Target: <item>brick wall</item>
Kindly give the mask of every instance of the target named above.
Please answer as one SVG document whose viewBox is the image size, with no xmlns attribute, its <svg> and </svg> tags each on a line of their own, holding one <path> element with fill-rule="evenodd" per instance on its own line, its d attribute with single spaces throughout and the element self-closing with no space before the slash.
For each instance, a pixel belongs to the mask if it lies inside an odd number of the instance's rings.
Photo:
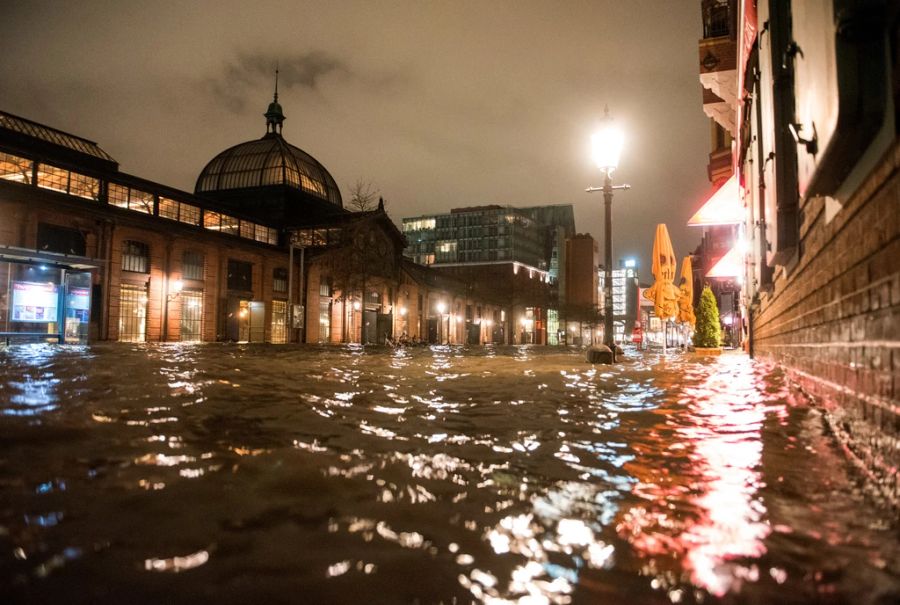
<svg viewBox="0 0 900 605">
<path fill-rule="evenodd" d="M 839 439 L 845 442 L 849 452 L 871 476 L 883 495 L 896 500 L 900 494 L 900 355 L 900 161 L 900 143 L 895 146 L 831 221 L 826 224 L 825 203 L 816 197 L 801 204 L 800 250 L 799 261 L 789 272 L 776 274 L 772 292 L 764 296 L 753 312 L 755 353 L 782 363 L 803 388 L 820 399 L 830 411 L 831 425 Z"/>
</svg>

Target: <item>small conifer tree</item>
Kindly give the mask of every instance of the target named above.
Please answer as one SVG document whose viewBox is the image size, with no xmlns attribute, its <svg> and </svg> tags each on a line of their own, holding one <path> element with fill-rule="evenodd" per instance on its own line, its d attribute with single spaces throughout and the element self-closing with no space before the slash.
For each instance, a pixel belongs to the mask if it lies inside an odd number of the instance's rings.
<svg viewBox="0 0 900 605">
<path fill-rule="evenodd" d="M 701 294 L 699 304 L 696 310 L 696 324 L 693 339 L 694 346 L 701 348 L 714 348 L 720 346 L 720 329 L 719 314 L 715 297 L 709 286 L 705 286 Z"/>
</svg>

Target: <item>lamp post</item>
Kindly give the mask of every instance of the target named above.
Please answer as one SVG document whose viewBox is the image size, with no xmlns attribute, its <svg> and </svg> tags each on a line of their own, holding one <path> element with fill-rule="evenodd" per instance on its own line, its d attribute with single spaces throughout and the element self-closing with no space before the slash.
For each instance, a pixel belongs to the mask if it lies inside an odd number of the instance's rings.
<svg viewBox="0 0 900 605">
<path fill-rule="evenodd" d="M 629 190 L 631 185 L 613 185 L 611 175 L 617 166 L 623 143 L 623 133 L 614 126 L 607 106 L 601 130 L 592 136 L 592 154 L 594 162 L 604 175 L 604 183 L 602 187 L 589 187 L 585 190 L 589 193 L 601 191 L 604 196 L 605 219 L 604 238 L 604 343 L 610 350 L 609 361 L 615 363 L 615 344 L 613 334 L 612 259 L 612 213 L 611 209 L 614 190 Z"/>
</svg>

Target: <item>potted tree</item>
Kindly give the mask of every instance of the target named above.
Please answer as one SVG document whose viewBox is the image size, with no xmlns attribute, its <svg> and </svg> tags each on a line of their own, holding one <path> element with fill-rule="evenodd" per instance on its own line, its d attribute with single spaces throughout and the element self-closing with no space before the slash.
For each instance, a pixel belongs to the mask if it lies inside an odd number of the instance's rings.
<svg viewBox="0 0 900 605">
<path fill-rule="evenodd" d="M 704 286 L 696 312 L 696 324 L 693 339 L 695 350 L 698 354 L 709 355 L 719 355 L 722 349 L 720 345 L 721 337 L 719 315 L 715 297 L 709 286 Z"/>
</svg>

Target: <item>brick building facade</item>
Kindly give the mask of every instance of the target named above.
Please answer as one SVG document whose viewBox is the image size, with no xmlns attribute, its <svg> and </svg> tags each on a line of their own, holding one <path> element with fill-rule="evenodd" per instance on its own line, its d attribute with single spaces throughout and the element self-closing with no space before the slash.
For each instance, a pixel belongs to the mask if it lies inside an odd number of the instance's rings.
<svg viewBox="0 0 900 605">
<path fill-rule="evenodd" d="M 737 24 L 735 51 L 737 59 L 731 110 L 736 128 L 733 162 L 745 216 L 741 231 L 745 241 L 742 304 L 749 313 L 745 329 L 751 354 L 778 362 L 798 385 L 824 405 L 829 423 L 877 492 L 896 503 L 900 497 L 900 223 L 900 8 L 894 3 L 859 3 L 837 13 L 833 3 L 805 0 L 790 2 L 744 0 L 737 2 L 702 2 L 703 10 L 727 8 Z"/>
<path fill-rule="evenodd" d="M 369 212 L 344 211 L 334 179 L 311 157 L 281 138 L 281 109 L 276 100 L 267 111 L 267 134 L 261 139 L 236 146 L 216 156 L 203 171 L 193 194 L 120 172 L 116 161 L 94 142 L 0 111 L 0 332 L 5 340 L 32 339 L 77 342 L 108 340 L 139 342 L 178 341 L 303 342 L 379 342 L 402 335 L 426 341 L 456 343 L 506 342 L 511 329 L 488 330 L 495 317 L 511 322 L 513 302 L 497 296 L 482 301 L 470 285 L 457 280 L 428 278 L 428 270 L 401 259 L 406 240 L 381 207 Z M 428 328 L 437 324 L 446 328 L 438 334 Z M 466 330 L 466 321 L 481 329 Z"/>
</svg>

